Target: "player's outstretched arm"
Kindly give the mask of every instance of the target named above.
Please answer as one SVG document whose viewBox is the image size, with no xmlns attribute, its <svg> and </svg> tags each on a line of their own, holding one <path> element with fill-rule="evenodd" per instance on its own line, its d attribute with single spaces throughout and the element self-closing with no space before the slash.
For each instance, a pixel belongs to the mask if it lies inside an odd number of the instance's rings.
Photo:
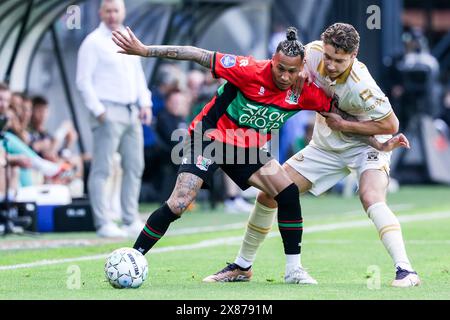
<svg viewBox="0 0 450 320">
<path fill-rule="evenodd" d="M 113 31 L 113 35 L 112 40 L 122 49 L 117 52 L 124 54 L 131 55 L 136 55 L 144 57 L 155 57 L 172 59 L 193 61 L 209 69 L 213 53 L 214 52 L 191 46 L 175 46 L 157 45 L 145 46 L 134 34 L 128 26 L 126 28 L 128 35 L 120 31 Z"/>
</svg>

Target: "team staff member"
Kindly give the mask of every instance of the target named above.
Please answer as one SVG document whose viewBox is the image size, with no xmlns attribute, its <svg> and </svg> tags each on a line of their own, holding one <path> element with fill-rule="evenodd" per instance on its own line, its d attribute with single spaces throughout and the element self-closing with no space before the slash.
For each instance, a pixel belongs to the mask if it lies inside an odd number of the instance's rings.
<svg viewBox="0 0 450 320">
<path fill-rule="evenodd" d="M 151 94 L 147 87 L 143 70 L 139 58 L 116 54 L 116 47 L 111 38 L 113 30 L 122 30 L 126 12 L 123 0 L 103 0 L 100 9 L 101 24 L 83 41 L 78 54 L 77 77 L 77 85 L 82 95 L 85 105 L 89 109 L 92 120 L 93 144 L 93 157 L 88 182 L 89 196 L 94 214 L 94 222 L 97 229 L 97 234 L 102 237 L 121 237 L 138 235 L 143 226 L 139 218 L 138 203 L 141 181 L 144 165 L 142 123 L 149 124 L 151 120 Z M 107 208 L 107 196 L 105 190 L 105 184 L 110 174 L 114 155 L 117 151 L 120 153 L 123 172 L 120 198 L 123 226 L 122 230 L 108 217 Z"/>
</svg>

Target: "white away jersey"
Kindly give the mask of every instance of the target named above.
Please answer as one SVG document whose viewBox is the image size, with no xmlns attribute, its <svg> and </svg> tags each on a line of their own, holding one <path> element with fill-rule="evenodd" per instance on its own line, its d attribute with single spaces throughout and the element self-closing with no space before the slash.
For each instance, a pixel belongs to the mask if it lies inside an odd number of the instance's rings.
<svg viewBox="0 0 450 320">
<path fill-rule="evenodd" d="M 333 81 L 326 74 L 323 59 L 323 45 L 322 41 L 315 41 L 310 43 L 306 47 L 306 69 L 311 75 L 317 85 L 318 85 L 330 95 L 336 94 L 339 98 L 339 108 L 351 115 L 355 116 L 359 121 L 365 121 L 370 120 L 379 121 L 389 116 L 393 111 L 388 99 L 378 86 L 370 74 L 366 66 L 362 63 L 355 59 L 353 63 L 343 74 Z M 366 144 L 355 138 L 338 131 L 331 130 L 327 125 L 324 117 L 317 113 L 311 144 L 326 150 L 341 151 Z M 389 139 L 392 135 L 379 135 L 375 137 L 380 141 L 383 142 Z"/>
</svg>

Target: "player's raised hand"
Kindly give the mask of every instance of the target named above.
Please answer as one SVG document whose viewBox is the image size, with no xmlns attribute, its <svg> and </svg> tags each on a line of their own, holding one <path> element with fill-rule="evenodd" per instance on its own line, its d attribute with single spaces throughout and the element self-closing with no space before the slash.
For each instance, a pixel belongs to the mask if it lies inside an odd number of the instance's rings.
<svg viewBox="0 0 450 320">
<path fill-rule="evenodd" d="M 400 133 L 390 139 L 382 144 L 381 145 L 381 151 L 385 152 L 389 152 L 397 148 L 402 147 L 409 149 L 410 149 L 410 145 L 408 140 L 404 134 Z"/>
<path fill-rule="evenodd" d="M 126 27 L 128 35 L 119 30 L 111 32 L 113 33 L 112 40 L 122 49 L 117 52 L 119 53 L 130 55 L 137 55 L 145 57 L 149 56 L 148 55 L 148 49 L 134 34 L 129 27 Z"/>
<path fill-rule="evenodd" d="M 312 82 L 312 78 L 308 72 L 304 69 L 298 73 L 298 79 L 295 84 L 294 87 L 295 92 L 299 94 L 300 94 L 302 90 L 305 83 L 309 84 Z"/>
</svg>

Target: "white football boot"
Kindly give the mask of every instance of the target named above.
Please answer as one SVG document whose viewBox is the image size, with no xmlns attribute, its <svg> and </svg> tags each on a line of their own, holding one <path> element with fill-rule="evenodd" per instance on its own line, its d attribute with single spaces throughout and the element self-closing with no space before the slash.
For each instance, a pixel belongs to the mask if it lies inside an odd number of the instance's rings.
<svg viewBox="0 0 450 320">
<path fill-rule="evenodd" d="M 286 268 L 285 278 L 284 276 L 285 283 L 304 284 L 311 284 L 315 285 L 319 283 L 318 282 L 308 274 L 308 273 L 304 268 L 297 266 L 293 268 Z"/>
<path fill-rule="evenodd" d="M 410 271 L 397 267 L 396 276 L 391 285 L 391 286 L 396 287 L 400 287 L 404 288 L 409 287 L 419 286 L 421 282 L 420 279 L 415 271 Z"/>
</svg>

